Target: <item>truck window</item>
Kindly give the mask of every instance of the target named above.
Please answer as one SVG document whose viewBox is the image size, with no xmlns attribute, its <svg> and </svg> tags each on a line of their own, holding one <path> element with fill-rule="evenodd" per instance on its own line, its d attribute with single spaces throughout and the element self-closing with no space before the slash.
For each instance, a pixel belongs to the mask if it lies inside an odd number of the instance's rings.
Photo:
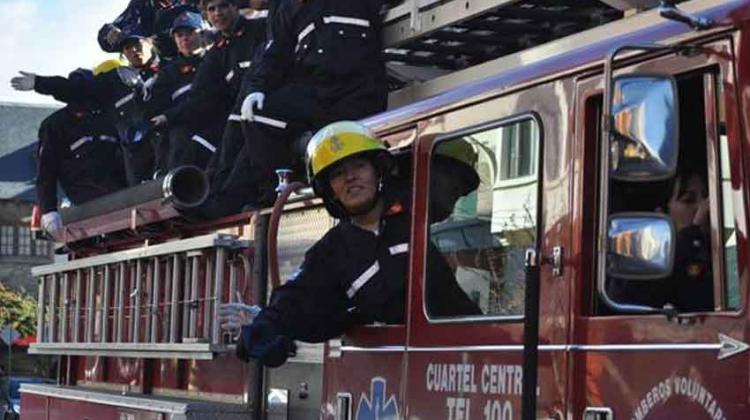
<svg viewBox="0 0 750 420">
<path fill-rule="evenodd" d="M 722 100 L 722 86 L 713 72 L 702 71 L 678 76 L 679 118 L 679 153 L 676 175 L 664 181 L 639 183 L 611 181 L 610 214 L 620 212 L 657 212 L 669 216 L 674 227 L 675 254 L 672 274 L 665 279 L 654 281 L 610 279 L 608 293 L 617 302 L 662 308 L 668 305 L 680 312 L 699 312 L 739 310 L 740 303 L 735 230 L 734 201 L 737 196 L 731 185 L 730 154 Z M 596 313 L 601 314 L 612 313 L 598 303 Z M 716 124 L 716 130 L 707 130 L 707 124 Z M 717 139 L 708 138 L 711 132 L 717 132 Z M 716 115 L 709 115 L 714 108 Z"/>
<path fill-rule="evenodd" d="M 439 141 L 435 145 L 432 152 L 430 172 L 429 245 L 437 252 L 428 253 L 425 287 L 426 312 L 431 319 L 462 319 L 479 317 L 516 317 L 523 314 L 524 302 L 524 251 L 536 243 L 538 219 L 537 210 L 537 197 L 539 182 L 539 170 L 540 126 L 534 118 L 524 117 L 493 128 Z M 460 297 L 446 291 L 447 283 L 457 285 L 462 293 Z"/>
</svg>

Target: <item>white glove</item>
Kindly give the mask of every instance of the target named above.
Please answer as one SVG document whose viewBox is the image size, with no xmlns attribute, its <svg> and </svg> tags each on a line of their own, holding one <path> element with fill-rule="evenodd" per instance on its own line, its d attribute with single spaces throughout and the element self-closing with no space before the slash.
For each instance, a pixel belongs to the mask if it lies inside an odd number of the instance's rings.
<svg viewBox="0 0 750 420">
<path fill-rule="evenodd" d="M 158 115 L 150 119 L 151 124 L 155 127 L 159 127 L 168 123 L 168 120 L 166 116 L 162 114 L 163 115 Z"/>
<path fill-rule="evenodd" d="M 243 119 L 248 120 L 252 120 L 254 115 L 254 109 L 262 110 L 263 108 L 265 98 L 265 94 L 258 92 L 251 92 L 244 100 L 241 109 L 241 114 Z"/>
<path fill-rule="evenodd" d="M 18 71 L 22 76 L 13 77 L 11 80 L 11 85 L 15 90 L 22 91 L 30 91 L 34 89 L 35 85 L 36 74 L 22 71 Z"/>
<path fill-rule="evenodd" d="M 41 224 L 42 228 L 54 238 L 58 240 L 58 237 L 62 231 L 62 221 L 60 216 L 57 211 L 51 211 L 43 214 L 41 220 Z"/>
<path fill-rule="evenodd" d="M 261 308 L 256 305 L 249 305 L 241 303 L 230 303 L 220 305 L 219 310 L 219 318 L 218 320 L 222 329 L 229 331 L 235 335 L 240 332 L 242 327 L 251 324 L 256 316 L 261 312 Z"/>
</svg>

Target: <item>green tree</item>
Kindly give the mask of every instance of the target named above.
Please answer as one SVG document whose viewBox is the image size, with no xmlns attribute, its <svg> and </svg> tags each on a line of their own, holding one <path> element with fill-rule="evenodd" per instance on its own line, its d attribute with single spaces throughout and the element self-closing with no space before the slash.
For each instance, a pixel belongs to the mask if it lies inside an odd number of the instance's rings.
<svg viewBox="0 0 750 420">
<path fill-rule="evenodd" d="M 10 324 L 24 337 L 36 334 L 36 301 L 33 299 L 17 292 L 6 288 L 0 282 L 0 326 Z"/>
</svg>

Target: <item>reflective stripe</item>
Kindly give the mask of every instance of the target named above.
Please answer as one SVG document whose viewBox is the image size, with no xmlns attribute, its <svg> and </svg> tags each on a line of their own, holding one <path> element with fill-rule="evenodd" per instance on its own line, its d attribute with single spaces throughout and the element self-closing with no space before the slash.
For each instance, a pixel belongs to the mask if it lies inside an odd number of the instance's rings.
<svg viewBox="0 0 750 420">
<path fill-rule="evenodd" d="M 115 108 L 119 108 L 121 107 L 130 101 L 134 98 L 134 93 L 131 93 L 123 97 L 115 103 Z"/>
<path fill-rule="evenodd" d="M 231 81 L 234 76 L 234 70 L 231 70 L 225 77 L 225 78 L 227 82 Z"/>
<path fill-rule="evenodd" d="M 243 121 L 243 119 L 241 115 L 235 114 L 230 114 L 228 117 L 228 121 L 232 121 L 237 122 Z"/>
<path fill-rule="evenodd" d="M 88 142 L 93 141 L 93 137 L 91 136 L 86 136 L 79 139 L 75 142 L 71 144 L 69 148 L 71 152 L 74 151 L 80 147 L 84 144 Z"/>
<path fill-rule="evenodd" d="M 193 135 L 191 139 L 199 144 L 203 146 L 214 154 L 216 151 L 216 147 L 214 146 L 209 142 L 207 140 L 196 134 L 197 135 Z"/>
<path fill-rule="evenodd" d="M 316 27 L 314 23 L 311 23 L 301 31 L 298 35 L 298 41 L 296 46 L 295 47 L 295 54 L 299 49 L 303 39 L 309 35 L 310 33 L 314 31 Z"/>
<path fill-rule="evenodd" d="M 409 244 L 407 243 L 403 243 L 401 244 L 395 245 L 389 248 L 389 251 L 391 255 L 395 255 L 404 253 L 408 252 L 409 248 Z"/>
<path fill-rule="evenodd" d="M 116 143 L 118 142 L 118 138 L 113 136 L 106 135 L 102 135 L 97 138 L 101 141 L 103 141 Z"/>
<path fill-rule="evenodd" d="M 270 118 L 257 115 L 254 115 L 251 120 L 259 123 L 278 128 L 282 129 L 286 129 L 287 123 L 283 121 Z"/>
<path fill-rule="evenodd" d="M 364 19 L 348 17 L 340 16 L 328 16 L 323 18 L 324 23 L 328 24 L 333 23 L 337 23 L 353 25 L 370 28 L 370 23 L 368 20 Z"/>
<path fill-rule="evenodd" d="M 192 85 L 191 84 L 187 84 L 176 90 L 175 90 L 171 96 L 171 98 L 174 102 L 177 98 L 190 90 L 191 90 Z"/>
<path fill-rule="evenodd" d="M 146 80 L 143 84 L 146 89 L 148 89 L 155 83 L 157 78 L 156 76 L 152 76 L 152 77 Z"/>
<path fill-rule="evenodd" d="M 347 291 L 347 297 L 352 298 L 357 292 L 362 287 L 374 276 L 379 272 L 379 264 L 377 261 L 369 268 L 355 280 Z"/>
<path fill-rule="evenodd" d="M 239 68 L 244 69 L 249 68 L 252 64 L 252 62 L 250 61 L 245 61 L 243 62 L 239 62 L 238 65 Z"/>
</svg>

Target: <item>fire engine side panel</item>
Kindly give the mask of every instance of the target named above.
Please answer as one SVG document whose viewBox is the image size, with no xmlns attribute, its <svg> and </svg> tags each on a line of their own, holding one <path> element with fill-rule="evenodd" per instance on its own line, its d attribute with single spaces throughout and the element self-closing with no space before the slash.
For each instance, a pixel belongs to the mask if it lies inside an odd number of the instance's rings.
<svg viewBox="0 0 750 420">
<path fill-rule="evenodd" d="M 571 404 L 568 416 L 579 419 L 586 407 L 599 407 L 611 409 L 617 419 L 648 419 L 701 418 L 724 419 L 747 418 L 750 414 L 748 403 L 748 354 L 745 350 L 724 359 L 719 359 L 720 334 L 745 343 L 749 341 L 747 314 L 748 261 L 747 246 L 747 158 L 731 159 L 731 183 L 734 197 L 739 199 L 733 203 L 735 214 L 741 306 L 741 311 L 707 312 L 678 322 L 663 315 L 645 315 L 591 316 L 583 313 L 583 309 L 591 298 L 591 284 L 595 284 L 592 256 L 583 257 L 576 283 L 572 342 L 582 346 L 571 353 Z M 670 55 L 640 62 L 620 70 L 618 74 L 627 74 L 632 72 L 673 74 L 678 77 L 687 73 L 715 75 L 721 90 L 707 85 L 704 91 L 682 93 L 707 97 L 706 116 L 708 142 L 718 142 L 714 127 L 719 126 L 714 113 L 713 98 L 726 112 L 726 136 L 731 156 L 746 156 L 747 133 L 740 130 L 747 125 L 747 113 L 739 112 L 736 106 L 747 90 L 748 63 L 741 61 L 743 38 L 748 36 L 744 33 L 733 37 L 734 44 L 728 35 L 707 45 L 709 53 L 684 56 Z M 581 145 L 595 140 L 599 122 L 589 123 L 596 114 L 587 111 L 587 101 L 601 94 L 602 82 L 598 76 L 581 82 L 578 91 L 578 119 L 586 128 L 577 133 L 583 161 L 596 160 L 596 148 Z M 576 182 L 578 191 L 591 191 L 596 179 L 596 165 L 588 164 Z M 591 206 L 591 197 L 580 195 L 575 198 L 583 215 L 597 214 L 598 206 Z M 579 242 L 592 241 L 592 231 L 585 228 L 586 220 L 577 220 L 574 229 L 580 237 Z M 696 34 L 696 42 L 701 42 L 700 35 Z"/>
</svg>

